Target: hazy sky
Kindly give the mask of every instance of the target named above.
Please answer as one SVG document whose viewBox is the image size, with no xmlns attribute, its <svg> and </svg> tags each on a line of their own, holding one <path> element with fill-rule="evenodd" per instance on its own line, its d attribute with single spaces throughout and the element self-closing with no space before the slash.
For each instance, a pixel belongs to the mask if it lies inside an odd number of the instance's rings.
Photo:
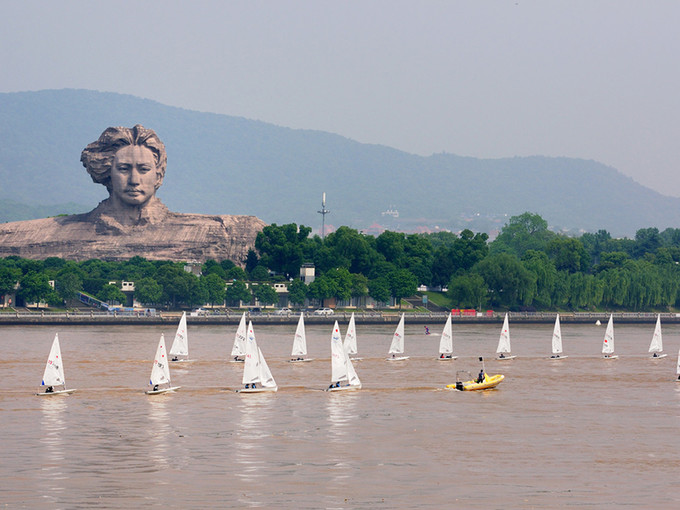
<svg viewBox="0 0 680 510">
<path fill-rule="evenodd" d="M 240 116 L 285 126 L 333 132 L 361 142 L 382 144 L 421 155 L 443 152 L 486 158 L 532 155 L 565 156 L 598 160 L 665 194 L 680 197 L 678 124 L 680 115 L 680 1 L 585 0 L 435 1 L 431 0 L 187 1 L 64 1 L 0 0 L 0 92 L 69 88 L 79 88 L 125 93 L 189 109 Z"/>
</svg>

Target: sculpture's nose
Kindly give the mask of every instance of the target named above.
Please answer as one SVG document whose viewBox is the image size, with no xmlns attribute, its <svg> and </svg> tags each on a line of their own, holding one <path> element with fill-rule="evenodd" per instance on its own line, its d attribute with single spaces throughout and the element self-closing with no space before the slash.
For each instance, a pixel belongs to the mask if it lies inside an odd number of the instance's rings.
<svg viewBox="0 0 680 510">
<path fill-rule="evenodd" d="M 140 174 L 137 168 L 133 166 L 130 172 L 129 171 L 128 180 L 129 184 L 139 184 L 140 182 Z"/>
</svg>

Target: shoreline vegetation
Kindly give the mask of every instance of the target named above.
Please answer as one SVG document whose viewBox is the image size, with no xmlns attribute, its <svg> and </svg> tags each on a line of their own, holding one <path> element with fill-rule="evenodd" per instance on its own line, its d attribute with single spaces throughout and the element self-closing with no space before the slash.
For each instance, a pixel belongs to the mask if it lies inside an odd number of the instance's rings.
<svg viewBox="0 0 680 510">
<path fill-rule="evenodd" d="M 375 237 L 344 226 L 322 238 L 310 236 L 312 228 L 294 224 L 264 226 L 244 260 L 208 260 L 192 262 L 150 260 L 137 256 L 122 260 L 66 260 L 55 257 L 38 260 L 10 256 L 0 260 L 0 304 L 18 309 L 44 303 L 63 311 L 73 300 L 109 313 L 123 308 L 173 310 L 205 308 L 259 308 L 288 307 L 292 309 L 331 308 L 338 310 L 379 310 L 388 315 L 405 302 L 408 311 L 453 310 L 540 312 L 571 314 L 619 311 L 632 313 L 673 312 L 680 308 L 680 229 L 639 229 L 634 239 L 614 239 L 606 230 L 571 237 L 548 230 L 548 222 L 536 214 L 528 213 L 512 217 L 492 242 L 487 234 L 469 231 L 410 234 L 386 231 Z"/>
</svg>

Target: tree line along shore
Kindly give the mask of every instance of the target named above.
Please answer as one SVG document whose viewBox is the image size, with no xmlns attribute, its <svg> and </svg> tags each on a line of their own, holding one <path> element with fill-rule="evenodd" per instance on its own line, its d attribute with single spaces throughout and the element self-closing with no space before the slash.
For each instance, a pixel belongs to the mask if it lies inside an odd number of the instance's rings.
<svg viewBox="0 0 680 510">
<path fill-rule="evenodd" d="M 184 263 L 133 258 L 123 261 L 88 260 L 79 262 L 51 257 L 39 261 L 10 256 L 0 260 L 0 303 L 4 308 L 42 302 L 63 310 L 81 292 L 104 303 L 125 305 L 129 297 L 120 287 L 121 281 L 134 282 L 134 303 L 159 310 L 191 309 L 202 306 L 288 306 L 294 310 L 310 306 L 383 310 L 399 308 L 411 297 L 411 306 L 418 308 L 418 289 L 441 289 L 427 294 L 429 310 L 467 309 L 521 312 L 666 312 L 672 315 L 680 302 L 680 229 L 640 229 L 633 238 L 614 238 L 604 230 L 575 237 L 554 233 L 542 217 L 529 212 L 511 218 L 492 242 L 487 234 L 464 230 L 458 234 L 443 232 L 428 234 L 409 234 L 387 231 L 374 237 L 344 226 L 324 237 L 310 236 L 311 228 L 294 224 L 266 226 L 257 236 L 255 247 L 243 261 L 207 260 L 191 273 Z M 314 267 L 314 281 L 301 280 L 301 268 Z M 285 303 L 274 288 L 279 284 L 285 286 Z"/>
</svg>

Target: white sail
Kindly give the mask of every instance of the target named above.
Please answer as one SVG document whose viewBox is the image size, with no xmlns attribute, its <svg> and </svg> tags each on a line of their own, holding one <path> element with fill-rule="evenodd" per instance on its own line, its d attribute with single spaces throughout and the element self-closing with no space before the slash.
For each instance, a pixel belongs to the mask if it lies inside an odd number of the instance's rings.
<svg viewBox="0 0 680 510">
<path fill-rule="evenodd" d="M 615 349 L 614 342 L 613 314 L 610 314 L 610 316 L 603 341 L 602 353 L 608 355 L 613 354 Z"/>
<path fill-rule="evenodd" d="M 267 364 L 260 348 L 258 346 L 259 366 L 259 377 L 261 385 L 266 388 L 276 388 L 277 386 L 272 374 Z"/>
<path fill-rule="evenodd" d="M 307 355 L 306 339 L 304 321 L 303 316 L 305 314 L 301 313 L 297 326 L 293 343 L 292 353 L 290 354 L 293 356 L 303 356 Z"/>
<path fill-rule="evenodd" d="M 361 382 L 354 368 L 348 353 L 345 350 L 345 361 L 347 369 L 347 378 L 350 386 L 357 387 L 361 387 Z"/>
<path fill-rule="evenodd" d="M 679 381 L 680 379 L 680 350 L 679 349 L 677 364 L 676 373 L 679 377 Z"/>
<path fill-rule="evenodd" d="M 188 340 L 186 318 L 186 313 L 183 311 L 174 339 L 172 346 L 169 352 L 171 359 L 180 356 L 188 356 Z"/>
<path fill-rule="evenodd" d="M 246 354 L 245 345 L 246 347 L 246 313 L 244 312 L 242 316 L 236 333 L 232 350 L 231 355 L 235 357 L 242 356 Z"/>
<path fill-rule="evenodd" d="M 403 312 L 400 321 L 394 333 L 390 348 L 388 352 L 391 354 L 402 354 L 404 351 L 404 315 Z"/>
<path fill-rule="evenodd" d="M 260 363 L 259 350 L 256 341 L 252 325 L 252 322 L 249 322 L 247 330 L 247 336 L 245 344 L 245 359 L 243 376 L 242 383 L 247 384 L 260 382 Z"/>
<path fill-rule="evenodd" d="M 348 377 L 346 358 L 347 360 L 347 354 L 344 348 L 337 320 L 336 319 L 333 329 L 331 340 L 331 379 L 332 383 L 346 381 Z"/>
<path fill-rule="evenodd" d="M 441 336 L 439 348 L 439 354 L 452 354 L 453 350 L 452 323 L 451 314 L 449 313 L 444 329 Z"/>
<path fill-rule="evenodd" d="M 505 316 L 504 321 L 501 332 L 497 349 L 496 353 L 510 353 L 511 351 L 510 335 L 509 328 L 508 314 L 506 312 Z"/>
<path fill-rule="evenodd" d="M 165 343 L 164 336 L 162 333 L 160 339 L 156 352 L 150 378 L 150 385 L 155 386 L 155 385 L 168 384 L 171 382 Z"/>
<path fill-rule="evenodd" d="M 348 327 L 343 344 L 345 349 L 348 354 L 358 354 L 356 331 L 355 321 L 354 317 L 354 313 L 352 313 L 350 319 Z"/>
<path fill-rule="evenodd" d="M 659 353 L 663 351 L 662 333 L 661 329 L 660 314 L 658 314 L 655 328 L 648 352 L 653 353 Z"/>
<path fill-rule="evenodd" d="M 562 347 L 562 340 L 560 322 L 559 318 L 559 314 L 557 314 L 552 338 L 552 353 L 557 356 L 563 352 Z"/>
<path fill-rule="evenodd" d="M 58 335 L 57 333 L 55 335 L 47 361 L 42 380 L 42 386 L 58 386 L 65 385 L 65 379 Z"/>
</svg>

